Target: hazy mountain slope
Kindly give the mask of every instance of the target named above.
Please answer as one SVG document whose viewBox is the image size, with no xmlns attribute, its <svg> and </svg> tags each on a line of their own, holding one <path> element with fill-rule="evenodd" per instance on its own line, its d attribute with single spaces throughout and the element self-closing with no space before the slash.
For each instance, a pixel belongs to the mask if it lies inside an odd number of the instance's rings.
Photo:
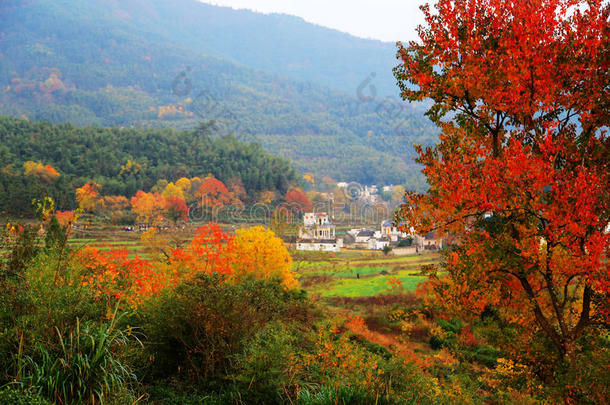
<svg viewBox="0 0 610 405">
<path fill-rule="evenodd" d="M 116 1 L 32 0 L 3 2 L 0 8 L 0 112 L 57 122 L 70 121 L 75 123 L 129 126 L 169 126 L 178 128 L 193 127 L 199 120 L 220 119 L 220 133 L 231 132 L 257 140 L 270 151 L 294 160 L 297 168 L 342 179 L 366 182 L 402 182 L 413 177 L 412 151 L 408 146 L 414 142 L 430 143 L 434 140 L 436 131 L 418 110 L 379 97 L 366 103 L 353 95 L 333 91 L 319 85 L 284 78 L 247 67 L 248 56 L 237 64 L 206 54 L 203 50 L 219 53 L 242 38 L 245 44 L 231 51 L 265 55 L 260 57 L 261 62 L 282 59 L 284 50 L 259 34 L 256 42 L 242 31 L 233 31 L 241 19 L 252 26 L 265 25 L 261 19 L 295 20 L 307 36 L 309 30 L 348 40 L 349 36 L 313 26 L 286 16 L 265 16 L 208 6 L 189 0 Z M 206 26 L 205 21 L 216 21 L 215 35 L 201 36 L 188 28 L 192 25 Z M 268 36 L 278 37 L 281 24 L 277 24 Z M 328 72 L 315 67 L 310 72 Z M 179 16 L 184 16 L 187 21 L 179 22 Z M 367 85 L 363 93 L 371 94 Z M 370 59 L 361 55 L 363 63 Z"/>
<path fill-rule="evenodd" d="M 205 4 L 195 0 L 136 0 L 132 1 L 108 0 L 95 0 L 90 4 L 100 4 L 104 18 L 118 20 L 123 23 L 172 40 L 178 40 L 185 48 L 197 50 L 270 72 L 303 81 L 309 81 L 354 94 L 359 84 L 372 72 L 377 73 L 376 84 L 380 95 L 398 95 L 397 88 L 390 69 L 396 64 L 396 44 L 357 38 L 344 33 L 308 23 L 297 17 L 276 14 L 264 15 L 245 10 L 237 10 Z"/>
</svg>

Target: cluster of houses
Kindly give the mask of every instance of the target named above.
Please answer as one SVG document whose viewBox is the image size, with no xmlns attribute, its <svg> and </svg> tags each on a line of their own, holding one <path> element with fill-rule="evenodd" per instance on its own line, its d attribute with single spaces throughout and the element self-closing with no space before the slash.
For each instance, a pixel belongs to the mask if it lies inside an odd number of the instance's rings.
<svg viewBox="0 0 610 405">
<path fill-rule="evenodd" d="M 360 249 L 379 250 L 390 247 L 399 253 L 407 254 L 427 250 L 441 250 L 444 242 L 433 233 L 423 236 L 416 234 L 413 229 L 408 233 L 400 230 L 390 221 L 382 222 L 379 229 L 359 228 L 350 230 L 340 239 L 336 234 L 336 227 L 331 223 L 327 213 L 305 213 L 303 226 L 300 228 L 295 249 L 305 251 L 326 251 L 337 252 L 343 247 Z"/>
</svg>

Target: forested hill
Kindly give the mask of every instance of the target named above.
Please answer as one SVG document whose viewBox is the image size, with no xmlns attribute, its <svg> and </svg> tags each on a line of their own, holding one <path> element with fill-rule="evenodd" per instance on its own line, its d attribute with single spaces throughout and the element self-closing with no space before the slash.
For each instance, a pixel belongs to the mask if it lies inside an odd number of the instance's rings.
<svg viewBox="0 0 610 405">
<path fill-rule="evenodd" d="M 220 134 L 231 132 L 259 141 L 268 151 L 294 161 L 297 168 L 342 180 L 353 180 L 365 183 L 422 183 L 413 161 L 412 143 L 428 144 L 435 141 L 437 131 L 423 115 L 423 109 L 402 104 L 382 96 L 392 90 L 391 68 L 395 63 L 393 45 L 359 39 L 282 15 L 264 15 L 206 5 L 193 0 L 28 0 L 9 0 L 0 2 L 0 113 L 56 122 L 70 122 L 81 125 L 194 128 L 198 122 L 216 118 L 221 122 Z M 327 85 L 343 91 L 331 90 Z"/>
<path fill-rule="evenodd" d="M 211 139 L 209 129 L 203 125 L 196 131 L 179 131 L 171 129 L 125 129 L 94 127 L 76 127 L 70 124 L 56 125 L 0 116 L 0 212 L 11 214 L 27 214 L 32 200 L 48 194 L 56 200 L 60 209 L 70 209 L 75 207 L 74 193 L 75 189 L 92 180 L 100 184 L 102 195 L 115 195 L 132 196 L 139 190 L 149 191 L 160 178 L 175 181 L 182 177 L 204 176 L 211 174 L 222 181 L 238 178 L 242 180 L 247 193 L 253 198 L 261 191 L 271 191 L 279 195 L 285 194 L 289 186 L 299 182 L 300 177 L 285 160 L 269 155 L 259 145 L 242 143 L 232 136 L 227 136 Z M 24 165 L 27 161 L 50 166 L 59 176 L 49 176 L 34 171 L 30 174 L 24 173 Z"/>
</svg>

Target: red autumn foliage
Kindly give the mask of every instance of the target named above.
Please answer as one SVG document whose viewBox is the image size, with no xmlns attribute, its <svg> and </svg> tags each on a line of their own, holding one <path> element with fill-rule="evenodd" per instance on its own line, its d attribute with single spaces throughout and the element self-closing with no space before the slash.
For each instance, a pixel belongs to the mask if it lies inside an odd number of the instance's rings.
<svg viewBox="0 0 610 405">
<path fill-rule="evenodd" d="M 195 197 L 201 198 L 201 205 L 207 207 L 224 207 L 231 203 L 231 194 L 223 182 L 213 177 L 207 177 L 195 193 Z"/>
<path fill-rule="evenodd" d="M 102 251 L 94 247 L 87 247 L 77 253 L 77 258 L 87 271 L 83 276 L 83 285 L 93 290 L 100 298 L 108 301 L 109 308 L 113 307 L 115 302 L 120 301 L 127 307 L 137 307 L 145 298 L 156 294 L 167 284 L 162 276 L 154 271 L 150 263 L 139 257 L 129 258 L 129 252 L 124 249 L 120 249 L 108 251 Z"/>
<path fill-rule="evenodd" d="M 208 224 L 198 229 L 195 236 L 187 248 L 172 249 L 170 257 L 170 263 L 172 268 L 174 280 L 177 281 L 190 278 L 195 274 L 199 272 L 210 274 L 214 272 L 229 276 L 232 272 L 231 266 L 234 249 L 233 236 L 226 234 L 217 224 Z"/>
<path fill-rule="evenodd" d="M 479 342 L 473 334 L 471 330 L 470 326 L 466 325 L 461 330 L 457 337 L 459 343 L 466 346 L 472 347 L 476 347 L 479 343 Z"/>
<path fill-rule="evenodd" d="M 521 351 L 527 351 L 540 331 L 552 344 L 558 359 L 572 361 L 578 339 L 601 323 L 610 321 L 610 268 L 607 261 L 610 236 L 604 231 L 610 220 L 610 145 L 605 128 L 609 125 L 610 28 L 607 24 L 610 6 L 600 1 L 557 0 L 545 1 L 466 0 L 462 1 L 438 0 L 436 14 L 424 5 L 427 26 L 419 28 L 420 40 L 399 48 L 400 65 L 394 70 L 406 100 L 433 100 L 428 116 L 443 129 L 438 146 L 417 151 L 430 187 L 426 195 L 407 193 L 407 202 L 397 215 L 398 222 L 406 221 L 423 233 L 434 229 L 455 235 L 460 245 L 448 257 L 446 278 L 435 279 L 429 287 L 447 307 L 475 316 L 487 306 L 496 308 L 503 319 L 520 325 L 528 334 L 523 335 Z M 443 119 L 451 111 L 453 123 Z"/>
<path fill-rule="evenodd" d="M 188 222 L 189 209 L 184 199 L 174 196 L 170 196 L 165 199 L 165 212 L 167 217 L 173 221 L 176 222 L 181 219 L 185 222 Z"/>
<path fill-rule="evenodd" d="M 313 205 L 304 192 L 299 188 L 294 188 L 287 192 L 285 199 L 289 205 L 290 209 L 296 212 L 309 212 L 313 210 Z"/>
</svg>

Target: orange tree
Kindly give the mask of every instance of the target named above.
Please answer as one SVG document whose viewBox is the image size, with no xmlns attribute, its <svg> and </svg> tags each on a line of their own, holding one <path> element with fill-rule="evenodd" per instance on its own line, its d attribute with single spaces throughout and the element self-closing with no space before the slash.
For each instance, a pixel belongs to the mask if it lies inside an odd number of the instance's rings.
<svg viewBox="0 0 610 405">
<path fill-rule="evenodd" d="M 132 209 L 132 211 L 138 215 L 138 219 L 147 223 L 163 218 L 162 214 L 166 206 L 165 198 L 160 193 L 148 193 L 140 190 L 131 198 L 130 202 Z"/>
<path fill-rule="evenodd" d="M 434 229 L 455 235 L 459 242 L 447 258 L 447 278 L 434 280 L 432 289 L 442 293 L 442 301 L 450 308 L 475 315 L 493 307 L 502 319 L 520 328 L 520 345 L 515 352 L 527 353 L 531 347 L 551 347 L 554 358 L 569 365 L 575 359 L 580 338 L 606 327 L 610 319 L 609 296 L 608 233 L 603 232 L 609 221 L 610 153 L 606 128 L 609 123 L 609 6 L 601 1 L 553 0 L 439 0 L 433 13 L 428 5 L 422 7 L 427 24 L 419 28 L 419 39 L 406 46 L 398 43 L 400 63 L 394 70 L 403 98 L 411 101 L 432 100 L 427 114 L 441 129 L 440 141 L 435 147 L 417 148 L 430 188 L 426 194 L 406 193 L 406 202 L 396 215 L 396 222 L 414 225 L 421 233 Z"/>
<path fill-rule="evenodd" d="M 208 209 L 225 207 L 231 203 L 231 194 L 223 182 L 211 176 L 205 179 L 199 188 L 195 193 L 195 197 L 201 198 L 200 204 Z"/>
<path fill-rule="evenodd" d="M 75 190 L 76 198 L 79 207 L 84 211 L 93 211 L 100 206 L 103 200 L 100 195 L 101 186 L 92 181 Z"/>
</svg>

